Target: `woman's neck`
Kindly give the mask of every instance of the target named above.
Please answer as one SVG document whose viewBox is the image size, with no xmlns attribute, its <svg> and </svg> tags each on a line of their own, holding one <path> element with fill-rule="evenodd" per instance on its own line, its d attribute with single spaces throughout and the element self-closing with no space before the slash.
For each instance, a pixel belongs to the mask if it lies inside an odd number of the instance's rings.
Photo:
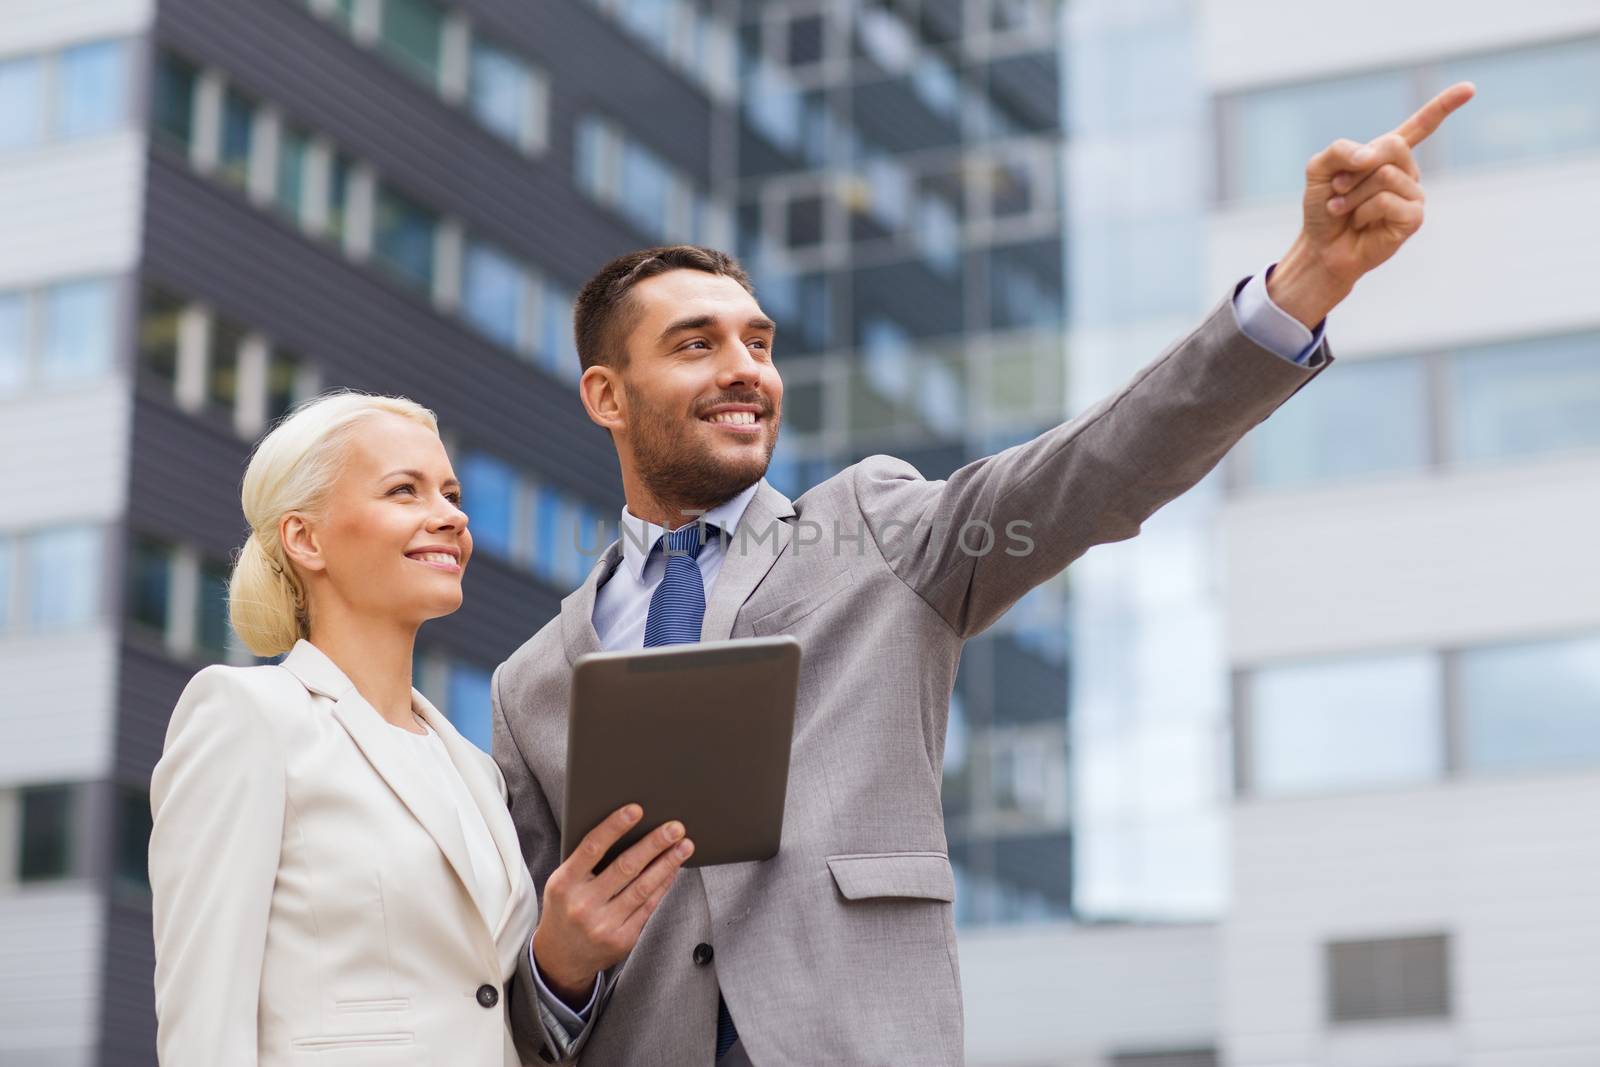
<svg viewBox="0 0 1600 1067">
<path fill-rule="evenodd" d="M 389 723 L 411 730 L 416 730 L 411 697 L 416 627 L 334 618 L 329 618 L 312 627 L 308 640 L 327 656 L 351 681 L 360 694 Z"/>
</svg>

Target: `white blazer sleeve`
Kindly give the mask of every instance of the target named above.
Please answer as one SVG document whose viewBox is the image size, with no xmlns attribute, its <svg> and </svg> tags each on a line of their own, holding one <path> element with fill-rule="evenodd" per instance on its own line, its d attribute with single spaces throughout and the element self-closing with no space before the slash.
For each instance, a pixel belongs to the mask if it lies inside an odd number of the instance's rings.
<svg viewBox="0 0 1600 1067">
<path fill-rule="evenodd" d="M 199 673 L 185 689 L 171 718 L 163 754 L 153 773 L 151 796 L 153 820 L 149 859 L 153 906 L 158 1058 L 163 1067 L 211 1067 L 258 1063 L 258 1001 L 271 899 L 279 860 L 285 813 L 285 763 L 281 741 L 265 719 L 266 710 L 233 668 L 211 667 Z"/>
</svg>

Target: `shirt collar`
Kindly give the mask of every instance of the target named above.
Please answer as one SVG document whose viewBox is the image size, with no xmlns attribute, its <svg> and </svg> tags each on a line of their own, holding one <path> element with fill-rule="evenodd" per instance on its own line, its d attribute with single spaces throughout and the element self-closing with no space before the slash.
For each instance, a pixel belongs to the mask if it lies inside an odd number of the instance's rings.
<svg viewBox="0 0 1600 1067">
<path fill-rule="evenodd" d="M 637 582 L 642 582 L 646 564 L 657 541 L 665 531 L 663 527 L 636 517 L 625 506 L 621 514 L 620 525 L 623 562 Z M 702 518 L 705 526 L 718 528 L 725 537 L 733 537 L 745 510 L 763 482 L 759 480 L 737 495 L 709 510 Z"/>
</svg>

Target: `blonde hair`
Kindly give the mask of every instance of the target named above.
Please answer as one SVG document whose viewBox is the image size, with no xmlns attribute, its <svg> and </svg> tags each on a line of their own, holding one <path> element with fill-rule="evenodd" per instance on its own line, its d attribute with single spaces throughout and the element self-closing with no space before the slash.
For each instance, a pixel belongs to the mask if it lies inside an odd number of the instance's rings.
<svg viewBox="0 0 1600 1067">
<path fill-rule="evenodd" d="M 301 405 L 267 434 L 255 448 L 242 481 L 242 512 L 252 531 L 236 557 L 229 588 L 229 612 L 232 629 L 255 655 L 266 657 L 283 654 L 310 631 L 305 585 L 286 556 L 279 535 L 279 522 L 288 513 L 298 511 L 315 515 L 321 510 L 340 469 L 351 432 L 360 421 L 384 413 L 405 417 L 438 433 L 435 413 L 408 399 L 342 390 L 320 396 Z"/>
</svg>

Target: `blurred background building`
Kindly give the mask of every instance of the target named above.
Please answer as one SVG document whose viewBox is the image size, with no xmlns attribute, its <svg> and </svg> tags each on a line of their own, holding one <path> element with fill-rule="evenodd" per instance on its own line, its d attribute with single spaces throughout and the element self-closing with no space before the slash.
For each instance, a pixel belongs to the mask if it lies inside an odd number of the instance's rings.
<svg viewBox="0 0 1600 1067">
<path fill-rule="evenodd" d="M 770 479 L 791 496 L 873 451 L 905 456 L 931 478 L 1034 434 L 1114 388 L 1293 238 L 1304 160 L 1333 137 L 1380 134 L 1450 81 L 1474 79 L 1481 95 L 1420 152 L 1431 201 L 1424 236 L 1359 290 L 1329 324 L 1339 363 L 1134 541 L 1097 549 L 968 648 L 953 701 L 944 795 L 962 930 L 970 1060 L 978 1067 L 1593 1067 L 1600 1049 L 1600 566 L 1600 141 L 1600 8 L 1567 0 L 1356 2 L 1333 11 L 1264 0 L 258 0 L 10 0 L 0 27 L 0 469 L 13 500 L 0 525 L 0 1065 L 153 1064 L 145 791 L 171 706 L 187 677 L 207 661 L 249 662 L 225 627 L 226 561 L 243 536 L 236 485 L 253 440 L 297 401 L 333 385 L 410 394 L 437 409 L 467 490 L 479 552 L 462 612 L 425 629 L 418 681 L 470 737 L 487 746 L 487 672 L 557 609 L 601 538 L 622 502 L 610 446 L 573 401 L 572 292 L 606 257 L 643 244 L 687 240 L 735 248 L 780 327 L 788 417 Z"/>
</svg>

